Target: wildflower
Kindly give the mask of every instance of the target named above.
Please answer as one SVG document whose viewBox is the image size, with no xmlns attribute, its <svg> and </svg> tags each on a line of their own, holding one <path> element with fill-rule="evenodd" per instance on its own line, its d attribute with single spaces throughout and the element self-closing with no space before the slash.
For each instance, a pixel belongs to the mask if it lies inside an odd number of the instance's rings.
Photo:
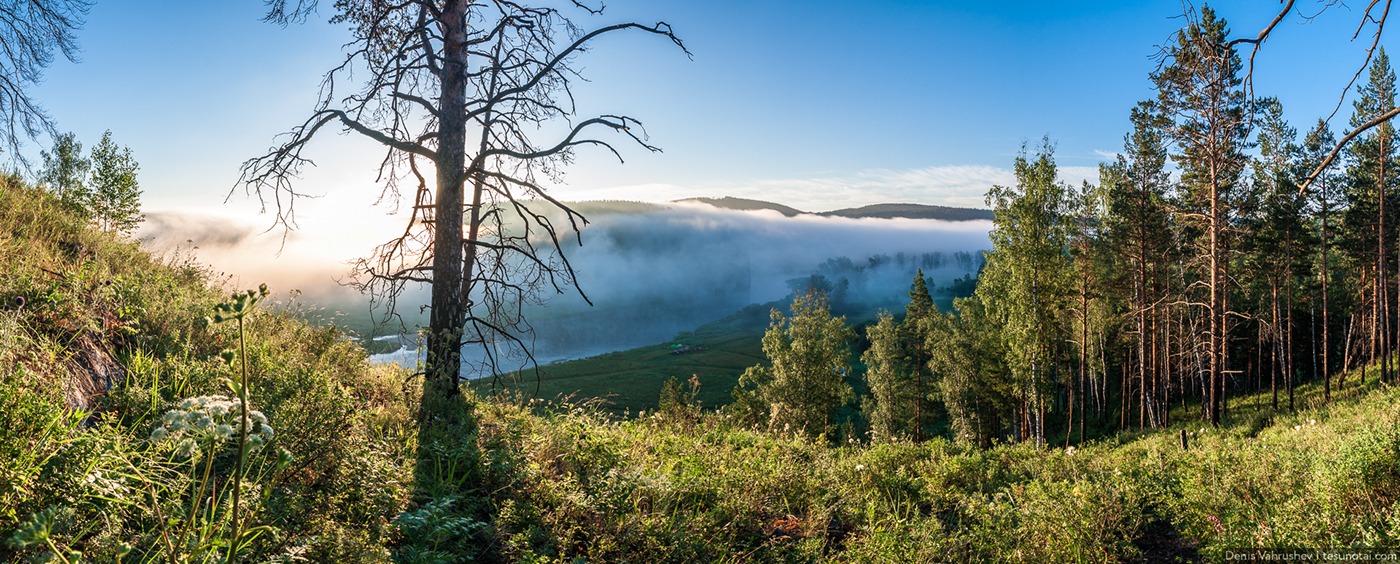
<svg viewBox="0 0 1400 564">
<path fill-rule="evenodd" d="M 1071 446 L 1066 448 L 1065 454 L 1068 456 L 1073 456 L 1076 451 L 1075 447 Z"/>
<path fill-rule="evenodd" d="M 1309 425 L 1316 425 L 1316 421 L 1313 419 L 1309 419 Z"/>
<path fill-rule="evenodd" d="M 1217 516 L 1213 515 L 1208 515 L 1207 519 L 1211 524 L 1215 530 L 1217 535 L 1224 533 L 1224 529 L 1223 524 Z"/>
<path fill-rule="evenodd" d="M 857 464 L 854 468 L 858 471 L 864 471 L 865 467 L 863 464 Z"/>
<path fill-rule="evenodd" d="M 238 435 L 243 407 L 239 399 L 220 396 L 201 396 L 184 399 L 172 410 L 161 416 L 162 425 L 152 431 L 150 441 L 156 443 L 176 440 L 176 454 L 182 457 L 192 457 L 206 446 L 215 452 Z M 251 451 L 256 451 L 273 439 L 274 431 L 264 414 L 255 410 L 248 410 L 248 444 Z"/>
</svg>

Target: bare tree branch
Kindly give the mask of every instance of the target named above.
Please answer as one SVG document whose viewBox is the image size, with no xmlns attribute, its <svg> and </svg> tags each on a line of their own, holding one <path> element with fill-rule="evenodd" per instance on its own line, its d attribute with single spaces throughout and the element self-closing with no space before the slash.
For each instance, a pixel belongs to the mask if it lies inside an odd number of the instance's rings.
<svg viewBox="0 0 1400 564">
<path fill-rule="evenodd" d="M 1302 196 L 1315 180 L 1322 174 L 1345 147 L 1349 141 L 1368 130 L 1378 126 L 1400 115 L 1400 108 L 1395 108 L 1358 127 L 1343 137 L 1301 185 L 1298 194 Z"/>
<path fill-rule="evenodd" d="M 632 130 L 642 124 L 626 116 L 602 115 L 573 121 L 575 108 L 571 81 L 582 79 L 571 63 L 593 39 L 626 29 L 664 37 L 690 55 L 668 24 L 620 23 L 585 32 L 555 8 L 525 6 L 513 0 L 377 0 L 337 3 L 332 22 L 350 25 L 352 38 L 343 61 L 325 75 L 312 116 L 263 156 L 244 163 L 239 183 L 263 200 L 277 203 L 277 223 L 292 227 L 291 203 L 300 197 L 290 183 L 309 160 L 302 151 L 324 126 L 333 122 L 386 148 L 378 169 L 382 201 L 399 201 L 401 180 L 414 189 L 407 225 L 400 235 L 357 262 L 351 282 L 389 310 L 381 320 L 404 319 L 394 311 L 408 283 L 432 284 L 427 380 L 447 395 L 455 394 L 461 343 L 487 345 L 480 360 L 495 377 L 504 358 L 522 358 L 533 365 L 533 328 L 525 318 L 526 306 L 541 303 L 545 292 L 573 289 L 589 303 L 561 246 L 561 228 L 571 229 L 578 243 L 587 218 L 548 194 L 539 178 L 558 182 L 580 145 L 602 146 L 621 161 L 623 154 L 609 142 L 588 136 L 588 130 L 600 125 L 622 133 L 646 151 L 660 151 Z M 316 9 L 316 0 L 268 0 L 268 21 L 282 25 L 303 20 Z M 552 143 L 535 143 L 543 126 L 551 122 L 568 123 L 568 133 Z M 432 163 L 435 176 L 431 181 L 419 170 L 420 158 Z M 603 9 L 574 0 L 574 6 L 592 16 Z M 347 96 L 336 89 L 353 78 L 358 88 Z M 563 220 L 545 212 L 557 209 Z"/>
</svg>

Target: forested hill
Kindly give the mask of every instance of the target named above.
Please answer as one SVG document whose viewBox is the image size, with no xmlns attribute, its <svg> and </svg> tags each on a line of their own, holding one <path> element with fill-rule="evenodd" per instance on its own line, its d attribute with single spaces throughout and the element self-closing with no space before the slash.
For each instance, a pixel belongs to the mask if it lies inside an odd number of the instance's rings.
<svg viewBox="0 0 1400 564">
<path fill-rule="evenodd" d="M 726 196 L 721 198 L 712 198 L 700 197 L 675 200 L 675 202 L 682 203 L 698 202 L 725 209 L 744 210 L 772 210 L 777 211 L 788 217 L 792 217 L 806 212 L 780 204 L 757 200 L 738 198 Z"/>
<path fill-rule="evenodd" d="M 989 210 L 918 204 L 875 204 L 856 208 L 850 208 L 821 212 L 817 215 L 859 218 L 890 218 L 935 219 L 951 221 L 991 220 L 995 218 L 993 211 Z"/>
<path fill-rule="evenodd" d="M 806 212 L 780 204 L 757 200 L 731 197 L 713 198 L 698 197 L 676 200 L 676 202 L 699 202 L 726 209 L 745 210 L 772 210 L 777 211 L 788 217 L 805 214 L 854 218 L 886 218 L 934 219 L 952 221 L 990 220 L 994 218 L 993 212 L 989 210 L 918 204 L 876 204 L 855 208 L 847 208 L 823 212 Z"/>
</svg>

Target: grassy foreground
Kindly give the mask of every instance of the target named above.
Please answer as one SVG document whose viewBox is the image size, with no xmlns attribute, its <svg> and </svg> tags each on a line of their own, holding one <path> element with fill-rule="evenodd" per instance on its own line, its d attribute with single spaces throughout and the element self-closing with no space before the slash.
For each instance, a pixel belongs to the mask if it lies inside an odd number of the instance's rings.
<svg viewBox="0 0 1400 564">
<path fill-rule="evenodd" d="M 623 420 L 592 405 L 489 399 L 468 389 L 459 405 L 466 423 L 455 433 L 421 432 L 415 422 L 418 381 L 395 369 L 368 365 L 364 351 L 335 327 L 315 327 L 292 301 L 248 317 L 247 348 L 251 404 L 276 432 L 249 458 L 240 511 L 233 511 L 229 492 L 239 450 L 215 430 L 205 442 L 173 443 L 155 430 L 175 428 L 169 412 L 207 414 L 188 398 L 233 395 L 226 383 L 245 359 L 221 354 L 241 343 L 232 326 L 205 321 L 225 291 L 196 264 L 181 257 L 151 258 L 129 241 L 93 231 L 42 193 L 9 182 L 0 185 L 0 382 L 0 561 L 115 562 L 1111 562 L 1180 557 L 1222 561 L 1228 551 L 1292 547 L 1392 547 L 1400 542 L 1400 391 L 1369 382 L 1322 406 L 1311 389 L 1301 389 L 1297 413 L 1271 415 L 1236 399 L 1227 426 L 1211 430 L 1192 420 L 1166 431 L 1121 434 L 1072 449 L 1003 445 L 982 451 L 941 440 L 920 444 L 832 444 L 760 433 L 735 426 L 722 414 L 686 406 Z M 125 368 L 80 411 L 66 407 L 104 350 Z M 1178 445 L 1181 430 L 1189 432 L 1189 450 Z"/>
<path fill-rule="evenodd" d="M 983 452 L 938 440 L 923 444 L 833 446 L 766 435 L 729 426 L 721 414 L 655 413 L 644 419 L 619 422 L 582 407 L 556 406 L 532 411 L 504 404 L 483 404 L 480 412 L 489 444 L 529 471 L 521 489 L 539 522 L 497 522 L 498 531 L 516 530 L 517 559 L 583 557 L 588 561 L 1113 562 L 1144 557 L 1143 549 L 1160 550 L 1164 540 L 1175 556 L 1198 555 L 1208 561 L 1224 560 L 1227 552 L 1293 547 L 1391 547 L 1400 542 L 1400 442 L 1396 389 L 1386 388 L 1275 418 L 1243 412 L 1228 426 L 1212 430 L 1195 423 L 1160 432 L 1124 435 L 1074 449 L 1041 449 L 1006 444 Z M 549 544 L 526 544 L 533 526 Z M 1188 451 L 1178 445 L 1181 430 L 1188 432 Z"/>
</svg>

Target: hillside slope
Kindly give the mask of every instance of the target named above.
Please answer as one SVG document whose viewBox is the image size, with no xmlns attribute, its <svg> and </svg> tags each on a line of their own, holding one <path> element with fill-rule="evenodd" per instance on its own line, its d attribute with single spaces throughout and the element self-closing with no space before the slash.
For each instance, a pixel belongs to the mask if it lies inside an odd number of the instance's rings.
<svg viewBox="0 0 1400 564">
<path fill-rule="evenodd" d="M 242 340 L 235 323 L 209 323 L 223 290 L 209 272 L 188 255 L 150 256 L 130 237 L 97 231 L 75 210 L 12 177 L 0 179 L 0 365 L 0 541 L 0 561 L 185 562 L 222 561 L 235 522 L 249 534 L 239 562 L 295 557 L 319 561 L 385 561 L 392 530 L 385 525 L 403 510 L 412 493 L 412 420 L 402 399 L 402 374 L 367 365 L 364 352 L 333 327 L 314 327 L 301 320 L 314 312 L 286 298 L 249 314 Z M 237 516 L 231 513 L 230 491 L 239 441 L 229 425 L 230 379 L 243 364 L 220 359 L 220 352 L 245 349 L 251 407 L 267 420 L 250 427 L 259 449 L 247 454 L 247 494 Z"/>
<path fill-rule="evenodd" d="M 818 213 L 818 215 L 857 218 L 887 218 L 933 219 L 951 221 L 993 220 L 995 216 L 991 210 L 952 207 L 918 204 L 874 204 L 855 208 L 848 208 Z"/>
<path fill-rule="evenodd" d="M 707 204 L 719 208 L 745 211 L 758 210 L 770 210 L 777 211 L 787 217 L 793 217 L 797 215 L 807 213 L 784 205 L 770 202 L 725 196 L 720 198 L 700 197 L 674 200 L 681 203 L 694 202 Z"/>
<path fill-rule="evenodd" d="M 645 418 L 616 422 L 585 407 L 563 405 L 531 413 L 501 403 L 482 409 L 496 446 L 512 455 L 513 464 L 543 469 L 526 480 L 530 510 L 546 516 L 546 533 L 559 541 L 554 555 L 591 561 L 946 562 L 1217 562 L 1234 555 L 1308 550 L 1312 558 L 1388 558 L 1400 538 L 1400 428 L 1394 406 L 1400 391 L 1370 380 L 1325 406 L 1313 399 L 1316 389 L 1299 390 L 1304 410 L 1273 415 L 1261 409 L 1263 398 L 1242 398 L 1223 427 L 1211 428 L 1183 412 L 1184 422 L 1165 430 L 1127 433 L 1070 448 L 1000 445 L 984 452 L 940 439 L 921 444 L 847 445 L 838 447 L 733 427 L 725 416 L 686 408 L 649 412 Z"/>
</svg>

